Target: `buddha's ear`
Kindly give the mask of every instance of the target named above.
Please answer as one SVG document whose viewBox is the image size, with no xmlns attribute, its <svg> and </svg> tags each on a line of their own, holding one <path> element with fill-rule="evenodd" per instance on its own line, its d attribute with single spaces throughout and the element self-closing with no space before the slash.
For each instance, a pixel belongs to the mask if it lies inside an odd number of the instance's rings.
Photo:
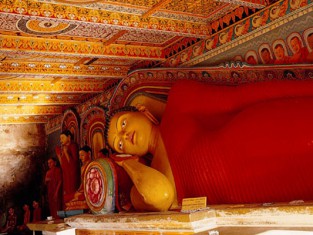
<svg viewBox="0 0 313 235">
<path fill-rule="evenodd" d="M 159 122 L 147 108 L 143 105 L 138 103 L 137 105 L 136 103 L 136 109 L 137 107 L 138 111 L 142 112 L 153 124 L 158 125 L 159 125 Z"/>
</svg>

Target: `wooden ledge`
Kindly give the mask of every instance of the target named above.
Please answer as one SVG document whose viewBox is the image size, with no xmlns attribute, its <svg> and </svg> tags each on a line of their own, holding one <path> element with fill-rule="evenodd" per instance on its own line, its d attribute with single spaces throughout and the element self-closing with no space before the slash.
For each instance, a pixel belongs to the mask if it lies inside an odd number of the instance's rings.
<svg viewBox="0 0 313 235">
<path fill-rule="evenodd" d="M 70 226 L 79 229 L 107 230 L 112 231 L 158 231 L 177 232 L 184 233 L 189 232 L 191 233 L 198 232 L 210 229 L 216 226 L 215 211 L 209 208 L 204 210 L 190 213 L 185 213 L 172 211 L 164 212 L 138 213 L 121 213 L 101 215 L 92 215 L 88 214 L 73 216 L 74 217 L 65 218 L 65 222 Z"/>
<path fill-rule="evenodd" d="M 48 220 L 40 221 L 32 223 L 28 223 L 27 225 L 30 230 L 37 231 L 53 231 L 60 230 L 64 229 L 71 228 L 70 226 L 65 223 L 63 219 L 57 219 L 55 220 Z"/>
<path fill-rule="evenodd" d="M 203 210 L 194 212 L 181 212 L 171 211 L 159 213 L 117 213 L 101 215 L 83 214 L 70 217 L 63 219 L 66 225 L 76 229 L 76 235 L 136 234 L 187 234 L 202 233 L 217 229 L 226 233 L 226 230 L 237 228 L 244 234 L 258 234 L 256 233 L 248 233 L 248 230 L 258 229 L 262 228 L 265 231 L 271 228 L 300 228 L 300 231 L 313 231 L 313 202 L 299 202 L 269 204 L 237 205 L 221 205 L 211 206 Z"/>
<path fill-rule="evenodd" d="M 282 227 L 286 226 L 293 227 L 313 227 L 313 202 L 307 202 L 305 203 L 300 201 L 298 202 L 295 201 L 288 204 L 281 203 L 269 204 L 265 204 L 241 205 L 215 206 L 214 208 L 216 215 L 217 226 L 256 226 L 260 227 L 265 226 L 273 226 Z"/>
</svg>

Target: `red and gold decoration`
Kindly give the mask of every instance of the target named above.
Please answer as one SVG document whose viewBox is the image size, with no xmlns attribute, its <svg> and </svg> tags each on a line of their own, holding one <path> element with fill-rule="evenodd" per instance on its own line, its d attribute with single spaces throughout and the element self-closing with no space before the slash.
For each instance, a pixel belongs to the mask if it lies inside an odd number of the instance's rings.
<svg viewBox="0 0 313 235">
<path fill-rule="evenodd" d="M 85 187 L 84 190 L 87 204 L 91 210 L 94 214 L 103 214 L 115 211 L 115 192 L 117 185 L 116 177 L 112 163 L 109 159 L 99 158 L 101 159 L 97 159 L 88 165 L 85 173 L 84 182 Z"/>
</svg>

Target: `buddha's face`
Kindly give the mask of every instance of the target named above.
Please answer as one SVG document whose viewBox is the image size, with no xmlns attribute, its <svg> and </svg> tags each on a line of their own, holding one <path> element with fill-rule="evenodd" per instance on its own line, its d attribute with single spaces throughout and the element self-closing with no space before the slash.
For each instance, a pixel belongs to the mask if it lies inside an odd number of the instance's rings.
<svg viewBox="0 0 313 235">
<path fill-rule="evenodd" d="M 149 142 L 153 125 L 153 124 L 143 113 L 139 112 L 120 112 L 113 116 L 111 120 L 109 125 L 108 136 L 108 143 L 116 152 L 129 154 L 141 156 L 147 154 L 149 147 Z"/>
<path fill-rule="evenodd" d="M 60 137 L 60 141 L 62 145 L 68 145 L 70 143 L 71 139 L 71 137 L 64 134 L 61 134 Z"/>
</svg>

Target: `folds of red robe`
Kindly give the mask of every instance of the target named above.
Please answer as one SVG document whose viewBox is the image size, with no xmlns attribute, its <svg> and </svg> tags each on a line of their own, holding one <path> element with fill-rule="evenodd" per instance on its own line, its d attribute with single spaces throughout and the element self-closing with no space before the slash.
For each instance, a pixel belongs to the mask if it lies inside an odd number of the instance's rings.
<svg viewBox="0 0 313 235">
<path fill-rule="evenodd" d="M 241 203 L 256 203 L 283 202 L 295 200 L 313 200 L 313 81 L 279 81 L 263 82 L 234 86 L 217 86 L 189 81 L 176 82 L 170 92 L 166 109 L 160 127 L 174 176 L 179 200 L 189 197 L 199 197 L 206 196 L 208 204 Z"/>
</svg>

